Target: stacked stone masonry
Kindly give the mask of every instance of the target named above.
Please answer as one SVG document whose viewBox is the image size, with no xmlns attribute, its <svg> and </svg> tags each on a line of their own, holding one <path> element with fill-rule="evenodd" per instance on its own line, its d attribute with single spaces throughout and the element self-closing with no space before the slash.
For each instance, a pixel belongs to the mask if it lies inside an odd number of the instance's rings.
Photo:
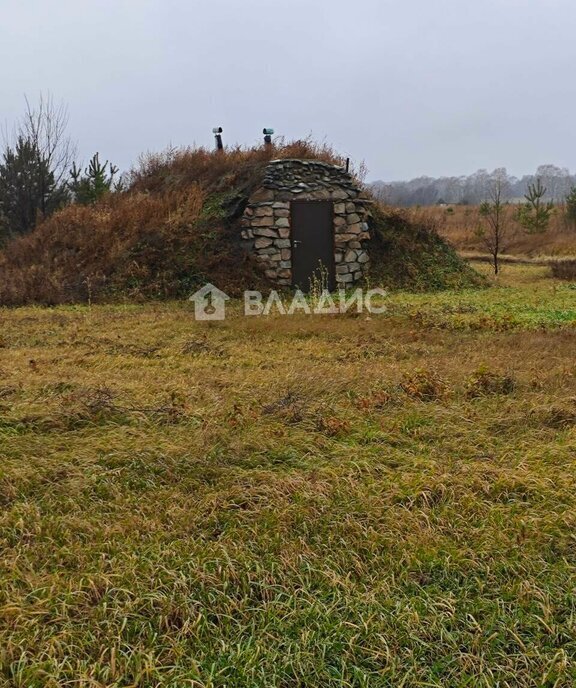
<svg viewBox="0 0 576 688">
<path fill-rule="evenodd" d="M 342 169 L 319 161 L 286 159 L 273 161 L 267 166 L 261 187 L 251 196 L 241 221 L 242 235 L 246 248 L 254 253 L 258 262 L 268 279 L 280 285 L 287 286 L 292 284 L 292 272 L 290 226 L 290 203 L 295 200 L 333 200 L 334 236 L 334 257 L 337 287 L 342 288 L 350 287 L 363 278 L 369 267 L 368 243 L 370 238 L 367 221 L 371 202 L 355 183 L 351 176 Z"/>
</svg>

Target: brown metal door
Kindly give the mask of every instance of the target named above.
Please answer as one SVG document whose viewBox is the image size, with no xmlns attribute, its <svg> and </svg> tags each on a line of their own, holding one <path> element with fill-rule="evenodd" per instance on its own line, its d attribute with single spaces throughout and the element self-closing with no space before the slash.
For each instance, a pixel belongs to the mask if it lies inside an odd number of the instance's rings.
<svg viewBox="0 0 576 688">
<path fill-rule="evenodd" d="M 333 224 L 333 203 L 329 201 L 293 201 L 291 205 L 291 229 L 293 285 L 306 292 L 310 291 L 314 281 L 331 290 L 335 289 L 334 241 Z"/>
</svg>

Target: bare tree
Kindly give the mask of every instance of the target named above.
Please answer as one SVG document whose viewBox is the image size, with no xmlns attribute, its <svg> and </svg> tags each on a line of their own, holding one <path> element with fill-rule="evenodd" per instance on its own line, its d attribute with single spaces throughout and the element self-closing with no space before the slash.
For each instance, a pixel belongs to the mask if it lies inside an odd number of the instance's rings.
<svg viewBox="0 0 576 688">
<path fill-rule="evenodd" d="M 40 194 L 40 211 L 44 217 L 47 213 L 49 202 L 49 191 L 51 186 L 60 189 L 64 187 L 69 170 L 75 159 L 76 147 L 67 134 L 67 129 L 69 118 L 67 106 L 62 102 L 56 105 L 50 93 L 45 94 L 41 93 L 34 107 L 26 96 L 26 111 L 23 118 L 18 127 L 18 135 L 31 144 L 35 149 L 42 167 L 47 172 L 40 181 L 41 185 Z"/>
<path fill-rule="evenodd" d="M 479 212 L 483 222 L 477 230 L 477 234 L 482 240 L 491 256 L 495 275 L 499 274 L 499 256 L 504 247 L 505 240 L 508 227 L 509 206 L 504 201 L 507 189 L 506 177 L 496 176 L 490 185 L 488 191 L 488 197 L 480 206 Z"/>
</svg>

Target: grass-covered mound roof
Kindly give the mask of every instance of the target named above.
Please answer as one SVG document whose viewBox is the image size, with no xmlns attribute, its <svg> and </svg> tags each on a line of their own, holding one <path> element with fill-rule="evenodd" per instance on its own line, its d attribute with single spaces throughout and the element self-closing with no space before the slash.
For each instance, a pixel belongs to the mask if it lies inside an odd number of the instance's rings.
<svg viewBox="0 0 576 688">
<path fill-rule="evenodd" d="M 161 298 L 182 297 L 209 280 L 232 295 L 248 288 L 265 287 L 265 280 L 257 270 L 252 257 L 244 253 L 240 245 L 239 220 L 250 195 L 261 183 L 265 167 L 271 158 L 316 159 L 342 166 L 345 161 L 328 148 L 305 141 L 298 141 L 273 148 L 233 149 L 220 154 L 201 149 L 180 149 L 143 157 L 138 168 L 131 172 L 127 191 L 108 195 L 92 206 L 71 205 L 53 215 L 30 234 L 13 241 L 0 254 L 0 305 L 15 305 L 29 303 L 55 304 L 119 298 Z M 402 212 L 375 206 L 371 223 L 372 241 L 372 283 L 391 288 L 433 289 L 471 285 L 477 277 L 437 235 L 433 227 L 412 220 Z"/>
</svg>

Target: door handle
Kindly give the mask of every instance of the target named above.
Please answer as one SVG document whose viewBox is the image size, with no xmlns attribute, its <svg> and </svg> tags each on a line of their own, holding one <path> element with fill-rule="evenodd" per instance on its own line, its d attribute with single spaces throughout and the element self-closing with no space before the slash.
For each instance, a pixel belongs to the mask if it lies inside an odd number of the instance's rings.
<svg viewBox="0 0 576 688">
<path fill-rule="evenodd" d="M 294 248 L 297 248 L 302 242 L 299 240 L 293 240 L 293 242 L 292 243 Z"/>
</svg>

